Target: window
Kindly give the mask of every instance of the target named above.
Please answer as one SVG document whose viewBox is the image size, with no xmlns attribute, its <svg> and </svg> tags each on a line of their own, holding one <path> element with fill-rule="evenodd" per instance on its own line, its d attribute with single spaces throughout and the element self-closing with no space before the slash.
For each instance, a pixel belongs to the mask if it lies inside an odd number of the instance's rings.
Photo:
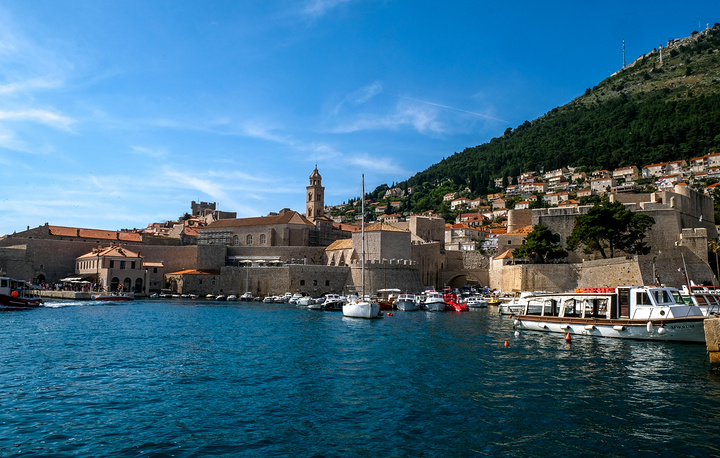
<svg viewBox="0 0 720 458">
<path fill-rule="evenodd" d="M 246 241 L 246 245 L 252 245 L 252 235 L 247 235 Z"/>
<path fill-rule="evenodd" d="M 317 286 L 317 282 L 318 284 L 317 280 L 313 280 L 313 286 Z"/>
<path fill-rule="evenodd" d="M 136 261 L 131 261 L 131 269 L 133 269 L 133 271 L 136 267 Z"/>
<path fill-rule="evenodd" d="M 126 262 L 124 261 L 120 261 L 120 269 L 125 269 L 125 266 Z"/>
<path fill-rule="evenodd" d="M 304 286 L 305 284 L 305 280 L 300 280 L 300 286 Z"/>
<path fill-rule="evenodd" d="M 239 238 L 236 234 L 233 238 L 233 245 L 237 246 L 238 244 L 239 246 Z"/>
<path fill-rule="evenodd" d="M 330 286 L 330 281 L 328 280 L 325 281 L 325 286 L 328 287 L 326 286 Z"/>
<path fill-rule="evenodd" d="M 110 264 L 109 266 L 110 268 L 114 268 L 114 260 L 110 260 Z"/>
<path fill-rule="evenodd" d="M 266 244 L 266 235 L 264 234 L 263 233 L 260 237 L 260 244 L 262 245 Z"/>
<path fill-rule="evenodd" d="M 153 267 L 153 273 L 156 274 L 158 273 L 158 269 L 157 267 Z"/>
</svg>

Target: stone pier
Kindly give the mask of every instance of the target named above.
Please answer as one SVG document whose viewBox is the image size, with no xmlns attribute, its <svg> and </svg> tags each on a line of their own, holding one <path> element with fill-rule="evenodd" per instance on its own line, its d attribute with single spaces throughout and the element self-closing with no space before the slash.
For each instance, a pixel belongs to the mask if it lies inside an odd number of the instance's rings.
<svg viewBox="0 0 720 458">
<path fill-rule="evenodd" d="M 709 318 L 704 321 L 705 336 L 706 338 L 706 343 L 711 369 L 716 370 L 720 370 L 720 318 Z"/>
</svg>

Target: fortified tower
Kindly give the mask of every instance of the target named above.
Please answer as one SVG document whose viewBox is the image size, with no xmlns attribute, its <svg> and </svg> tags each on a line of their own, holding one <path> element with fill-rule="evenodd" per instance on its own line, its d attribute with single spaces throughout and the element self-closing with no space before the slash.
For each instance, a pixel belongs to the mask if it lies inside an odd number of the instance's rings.
<svg viewBox="0 0 720 458">
<path fill-rule="evenodd" d="M 321 184 L 322 176 L 318 173 L 317 164 L 309 178 L 309 186 L 307 187 L 306 216 L 311 222 L 315 223 L 316 221 L 324 216 L 324 188 Z"/>
</svg>

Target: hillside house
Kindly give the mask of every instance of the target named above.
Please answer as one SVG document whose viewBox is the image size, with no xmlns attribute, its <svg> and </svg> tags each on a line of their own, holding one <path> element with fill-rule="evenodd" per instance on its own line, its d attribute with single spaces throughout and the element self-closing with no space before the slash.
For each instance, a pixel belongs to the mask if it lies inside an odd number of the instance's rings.
<svg viewBox="0 0 720 458">
<path fill-rule="evenodd" d="M 665 167 L 667 163 L 659 163 L 647 165 L 642 168 L 642 178 L 651 178 L 655 177 L 658 178 L 665 175 Z"/>
<path fill-rule="evenodd" d="M 633 181 L 638 178 L 639 174 L 639 169 L 635 166 L 625 167 L 619 168 L 614 170 L 612 176 L 614 179 L 618 180 L 622 179 L 626 181 Z"/>
<path fill-rule="evenodd" d="M 611 189 L 615 186 L 617 186 L 617 182 L 611 177 L 602 178 L 592 179 L 590 183 L 590 188 L 597 194 L 604 194 L 610 189 Z"/>
</svg>

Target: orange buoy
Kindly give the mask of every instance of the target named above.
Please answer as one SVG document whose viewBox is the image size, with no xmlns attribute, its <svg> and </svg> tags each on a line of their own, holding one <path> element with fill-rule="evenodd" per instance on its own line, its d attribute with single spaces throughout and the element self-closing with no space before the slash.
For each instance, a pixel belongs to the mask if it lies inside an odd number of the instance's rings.
<svg viewBox="0 0 720 458">
<path fill-rule="evenodd" d="M 568 342 L 572 341 L 571 340 L 571 336 L 570 333 L 567 333 L 566 338 L 565 336 L 565 341 Z"/>
<path fill-rule="evenodd" d="M 393 316 L 393 313 L 389 312 L 386 314 L 389 316 Z"/>
<path fill-rule="evenodd" d="M 508 340 L 504 340 L 506 341 L 504 343 L 505 347 L 509 347 L 509 343 Z"/>
</svg>

